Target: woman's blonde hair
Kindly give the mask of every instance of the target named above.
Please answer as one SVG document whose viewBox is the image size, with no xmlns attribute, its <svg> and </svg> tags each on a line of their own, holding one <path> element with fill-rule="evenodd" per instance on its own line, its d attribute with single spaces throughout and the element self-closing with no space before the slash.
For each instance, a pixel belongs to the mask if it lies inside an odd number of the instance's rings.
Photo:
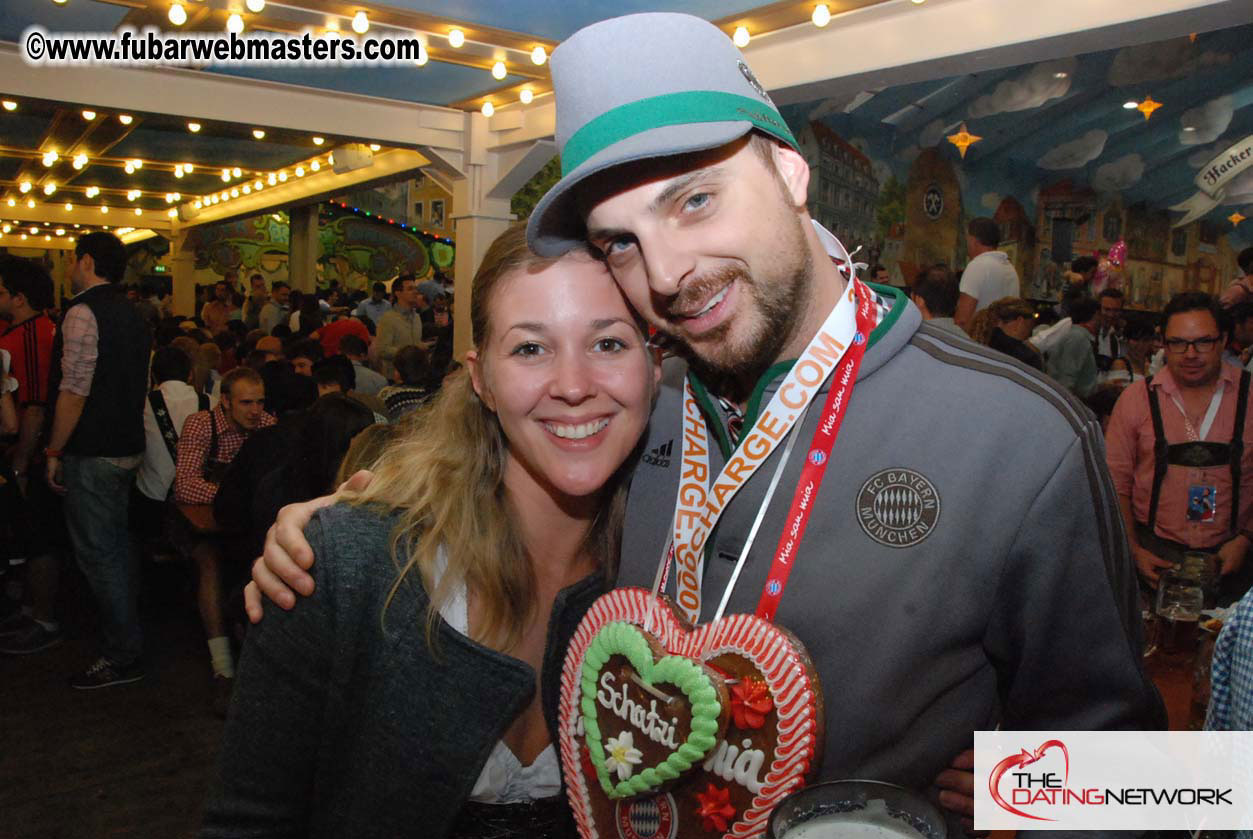
<svg viewBox="0 0 1253 839">
<path fill-rule="evenodd" d="M 400 572 L 387 601 L 415 570 L 430 598 L 426 628 L 427 642 L 432 643 L 440 609 L 463 584 L 475 595 L 475 641 L 506 651 L 519 641 L 523 627 L 534 617 L 537 582 L 503 485 L 508 444 L 495 414 L 477 397 L 467 370 L 463 368 L 447 378 L 437 396 L 413 414 L 405 431 L 389 443 L 372 467 L 375 476 L 364 491 L 346 494 L 349 501 L 400 512 L 400 520 L 392 535 L 392 556 Z M 473 281 L 470 304 L 473 344 L 482 349 L 490 335 L 490 303 L 504 281 L 521 271 L 541 271 L 558 261 L 535 256 L 526 245 L 525 225 L 516 225 L 492 242 Z M 595 558 L 609 580 L 616 571 L 628 473 L 633 456 L 618 470 L 603 491 L 602 505 L 583 546 L 586 554 Z M 440 575 L 437 556 L 442 545 L 446 550 L 447 566 Z"/>
<path fill-rule="evenodd" d="M 993 330 L 998 324 L 993 315 L 990 307 L 978 311 L 972 317 L 969 324 L 968 332 L 972 340 L 983 345 L 989 344 Z"/>
</svg>

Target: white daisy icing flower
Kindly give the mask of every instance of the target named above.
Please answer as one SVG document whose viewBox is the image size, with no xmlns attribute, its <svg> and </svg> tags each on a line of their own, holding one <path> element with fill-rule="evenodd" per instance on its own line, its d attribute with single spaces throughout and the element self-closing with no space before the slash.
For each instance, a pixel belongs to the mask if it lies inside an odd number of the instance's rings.
<svg viewBox="0 0 1253 839">
<path fill-rule="evenodd" d="M 606 743 L 607 758 L 605 764 L 607 771 L 611 773 L 616 771 L 619 781 L 628 779 L 633 774 L 633 766 L 639 764 L 642 759 L 642 752 L 638 749 L 634 748 L 632 731 L 625 731 L 616 737 L 609 737 Z"/>
</svg>

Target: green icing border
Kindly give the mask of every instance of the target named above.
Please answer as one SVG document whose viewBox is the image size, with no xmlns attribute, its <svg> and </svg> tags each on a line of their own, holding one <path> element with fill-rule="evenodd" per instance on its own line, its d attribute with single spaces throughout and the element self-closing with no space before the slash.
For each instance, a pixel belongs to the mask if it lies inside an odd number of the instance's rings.
<svg viewBox="0 0 1253 839">
<path fill-rule="evenodd" d="M 652 649 L 641 630 L 632 624 L 618 621 L 606 625 L 599 630 L 588 646 L 581 670 L 582 700 L 580 704 L 587 746 L 602 789 L 609 798 L 626 798 L 650 791 L 678 777 L 707 756 L 717 743 L 718 719 L 722 711 L 715 685 L 699 664 L 682 656 L 667 656 L 654 663 Z M 606 768 L 603 738 L 597 719 L 596 695 L 600 671 L 612 655 L 623 655 L 647 683 L 663 682 L 677 686 L 689 700 L 692 712 L 691 733 L 685 742 L 656 767 L 649 767 L 614 785 Z"/>
</svg>

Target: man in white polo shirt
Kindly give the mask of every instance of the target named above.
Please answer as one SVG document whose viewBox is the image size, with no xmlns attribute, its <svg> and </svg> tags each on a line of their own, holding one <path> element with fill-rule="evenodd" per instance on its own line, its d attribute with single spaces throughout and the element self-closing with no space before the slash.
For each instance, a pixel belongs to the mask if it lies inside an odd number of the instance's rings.
<svg viewBox="0 0 1253 839">
<path fill-rule="evenodd" d="M 969 221 L 966 237 L 968 254 L 971 258 L 961 276 L 959 301 L 954 319 L 959 326 L 968 331 L 974 313 L 985 308 L 994 301 L 1006 297 L 1019 297 L 1021 292 L 1018 275 L 1005 253 L 997 250 L 999 239 L 999 227 L 991 218 L 979 217 Z"/>
</svg>

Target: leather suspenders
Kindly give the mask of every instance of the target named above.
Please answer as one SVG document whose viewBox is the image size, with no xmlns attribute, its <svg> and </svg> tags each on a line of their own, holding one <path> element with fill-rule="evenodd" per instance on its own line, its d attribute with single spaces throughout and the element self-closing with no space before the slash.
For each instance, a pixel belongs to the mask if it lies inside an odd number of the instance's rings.
<svg viewBox="0 0 1253 839">
<path fill-rule="evenodd" d="M 1151 385 L 1147 387 L 1150 412 L 1154 433 L 1154 477 L 1151 498 L 1148 526 L 1152 531 L 1155 527 L 1161 491 L 1168 468 L 1172 465 L 1190 468 L 1204 468 L 1228 465 L 1233 481 L 1231 515 L 1231 528 L 1235 533 L 1239 514 L 1244 442 L 1243 438 L 1251 376 L 1246 369 L 1241 375 L 1238 390 L 1236 413 L 1232 437 L 1229 443 L 1212 443 L 1201 441 L 1169 444 L 1166 439 L 1157 391 Z"/>
</svg>

